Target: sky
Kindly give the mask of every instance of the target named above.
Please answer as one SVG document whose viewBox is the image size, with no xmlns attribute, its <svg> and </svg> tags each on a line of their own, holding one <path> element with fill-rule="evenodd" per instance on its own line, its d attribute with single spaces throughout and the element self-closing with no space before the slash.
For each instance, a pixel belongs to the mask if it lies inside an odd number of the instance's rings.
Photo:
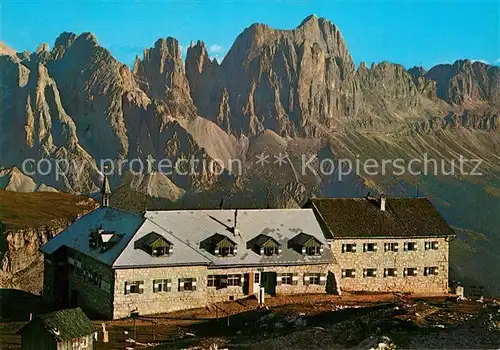
<svg viewBox="0 0 500 350">
<path fill-rule="evenodd" d="M 100 44 L 110 50 L 119 61 L 131 65 L 136 55 L 142 56 L 144 48 L 151 47 L 158 38 L 171 36 L 177 39 L 185 51 L 191 41 L 203 40 L 211 56 L 221 60 L 227 52 L 238 35 L 247 27 L 254 23 L 265 23 L 277 29 L 292 29 L 299 25 L 304 18 L 313 13 L 334 23 L 341 31 L 356 64 L 388 61 L 401 64 L 408 68 L 415 66 L 431 67 L 441 63 L 452 63 L 456 60 L 466 58 L 500 65 L 500 0 L 476 1 L 453 1 L 449 0 L 421 1 L 307 1 L 279 1 L 153 0 L 138 1 L 128 0 L 65 0 L 0 0 L 0 40 L 19 51 L 27 50 L 34 51 L 40 43 L 47 42 L 51 47 L 60 33 L 66 31 L 78 33 L 89 31 L 95 33 Z"/>
</svg>

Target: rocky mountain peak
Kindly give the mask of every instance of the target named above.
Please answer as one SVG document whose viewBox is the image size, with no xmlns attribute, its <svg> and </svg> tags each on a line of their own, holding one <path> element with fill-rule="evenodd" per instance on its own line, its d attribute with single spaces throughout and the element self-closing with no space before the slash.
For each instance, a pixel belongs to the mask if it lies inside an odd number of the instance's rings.
<svg viewBox="0 0 500 350">
<path fill-rule="evenodd" d="M 16 54 L 16 50 L 13 49 L 0 40 L 0 55 L 4 55 L 15 56 Z"/>
<path fill-rule="evenodd" d="M 61 46 L 67 47 L 69 46 L 77 39 L 78 35 L 74 33 L 70 32 L 62 32 L 55 41 L 54 46 L 54 48 Z"/>
<path fill-rule="evenodd" d="M 176 39 L 169 37 L 159 39 L 155 42 L 154 47 L 144 50 L 143 60 L 137 59 L 134 64 L 133 72 L 139 83 L 141 89 L 154 99 L 163 100 L 170 106 L 171 113 L 176 116 L 185 116 L 192 117 L 196 113 L 191 99 L 188 82 L 186 76 L 179 43 Z"/>
<path fill-rule="evenodd" d="M 455 106 L 464 106 L 469 108 L 484 104 L 491 103 L 499 107 L 500 103 L 500 67 L 488 65 L 478 61 L 474 62 L 467 60 L 458 60 L 453 64 L 443 64 L 435 66 L 425 74 L 425 77 L 436 82 L 438 96 L 447 102 Z"/>
</svg>

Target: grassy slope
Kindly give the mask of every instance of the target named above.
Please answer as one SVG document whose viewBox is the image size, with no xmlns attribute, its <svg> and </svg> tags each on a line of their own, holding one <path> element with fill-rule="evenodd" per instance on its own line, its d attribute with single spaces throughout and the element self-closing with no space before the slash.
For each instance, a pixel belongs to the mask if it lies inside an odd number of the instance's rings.
<svg viewBox="0 0 500 350">
<path fill-rule="evenodd" d="M 24 228 L 28 227 L 33 228 L 39 227 L 45 225 L 48 221 L 59 218 L 63 218 L 72 220 L 83 212 L 88 211 L 96 207 L 97 203 L 93 200 L 87 197 L 61 193 L 44 192 L 24 193 L 0 190 L 0 222 L 7 228 Z"/>
</svg>

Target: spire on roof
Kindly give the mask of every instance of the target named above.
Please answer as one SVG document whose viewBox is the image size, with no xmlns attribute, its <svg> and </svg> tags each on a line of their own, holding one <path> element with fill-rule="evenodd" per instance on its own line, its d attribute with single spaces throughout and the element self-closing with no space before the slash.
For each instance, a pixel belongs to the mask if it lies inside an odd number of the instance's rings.
<svg viewBox="0 0 500 350">
<path fill-rule="evenodd" d="M 103 178 L 103 180 L 101 188 L 101 193 L 102 197 L 101 206 L 104 207 L 108 207 L 110 204 L 110 199 L 111 191 L 109 183 L 109 181 L 106 175 L 104 173 Z"/>
</svg>

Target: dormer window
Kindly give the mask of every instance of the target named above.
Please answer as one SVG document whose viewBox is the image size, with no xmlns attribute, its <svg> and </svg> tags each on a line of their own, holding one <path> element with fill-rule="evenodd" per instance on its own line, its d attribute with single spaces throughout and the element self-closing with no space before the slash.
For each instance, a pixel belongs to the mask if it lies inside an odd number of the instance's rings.
<svg viewBox="0 0 500 350">
<path fill-rule="evenodd" d="M 324 250 L 323 243 L 313 236 L 305 233 L 300 233 L 288 242 L 288 247 L 295 250 L 303 255 L 314 256 L 318 256 L 322 254 Z"/>
<path fill-rule="evenodd" d="M 123 236 L 113 231 L 105 231 L 101 226 L 96 230 L 92 231 L 89 235 L 89 247 L 93 249 L 99 249 L 102 251 L 106 251 L 115 245 Z"/>
<path fill-rule="evenodd" d="M 200 243 L 200 248 L 204 249 L 210 252 L 214 255 L 219 257 L 223 257 L 234 256 L 237 254 L 237 244 L 227 236 L 217 233 L 208 238 Z"/>
<path fill-rule="evenodd" d="M 173 244 L 161 235 L 155 232 L 151 232 L 137 240 L 134 244 L 134 249 L 140 249 L 144 251 L 150 255 L 154 257 L 170 256 L 173 252 Z"/>
<path fill-rule="evenodd" d="M 281 245 L 273 238 L 263 234 L 261 234 L 256 237 L 247 243 L 247 248 L 251 249 L 258 254 L 262 256 L 269 256 L 278 255 L 282 253 Z"/>
</svg>

